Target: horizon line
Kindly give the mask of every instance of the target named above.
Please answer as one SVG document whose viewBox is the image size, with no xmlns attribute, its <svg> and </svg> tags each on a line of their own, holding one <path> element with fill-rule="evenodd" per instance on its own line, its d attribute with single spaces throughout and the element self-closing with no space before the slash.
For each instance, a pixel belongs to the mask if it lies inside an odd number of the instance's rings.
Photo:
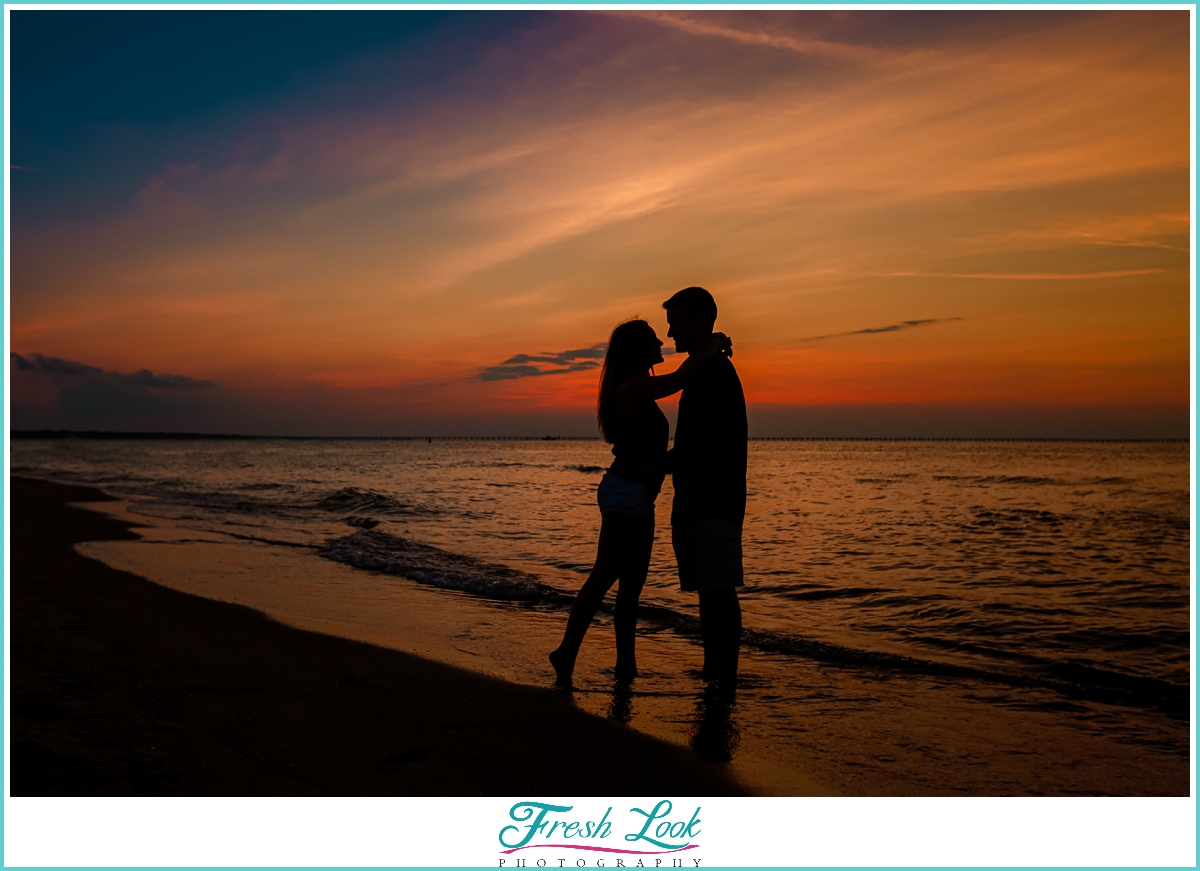
<svg viewBox="0 0 1200 871">
<path fill-rule="evenodd" d="M 332 436 L 310 435 L 255 435 L 232 433 L 205 433 L 162 431 L 42 430 L 9 430 L 9 438 L 26 440 L 78 438 L 82 439 L 145 440 L 249 440 L 400 441 L 462 441 L 485 440 L 525 441 L 603 441 L 599 436 L 556 436 L 452 435 Z M 1149 437 L 1143 438 L 1067 437 L 973 436 L 750 436 L 747 441 L 860 441 L 951 442 L 1068 442 L 1091 443 L 1190 443 L 1190 438 Z"/>
</svg>

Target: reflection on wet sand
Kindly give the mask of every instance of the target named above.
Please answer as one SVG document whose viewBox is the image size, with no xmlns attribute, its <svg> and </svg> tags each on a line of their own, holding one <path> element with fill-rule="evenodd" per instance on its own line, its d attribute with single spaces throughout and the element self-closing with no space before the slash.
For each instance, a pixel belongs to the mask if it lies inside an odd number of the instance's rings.
<svg viewBox="0 0 1200 871">
<path fill-rule="evenodd" d="M 734 716 L 736 709 L 736 688 L 724 688 L 715 682 L 707 685 L 697 697 L 694 726 L 689 739 L 689 745 L 701 758 L 715 762 L 726 762 L 732 760 L 740 739 L 740 731 Z"/>
</svg>

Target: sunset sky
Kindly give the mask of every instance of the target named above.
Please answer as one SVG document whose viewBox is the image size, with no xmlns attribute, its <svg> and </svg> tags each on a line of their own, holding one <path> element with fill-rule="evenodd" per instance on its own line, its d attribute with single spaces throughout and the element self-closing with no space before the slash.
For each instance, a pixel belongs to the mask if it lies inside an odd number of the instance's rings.
<svg viewBox="0 0 1200 871">
<path fill-rule="evenodd" d="M 11 426 L 323 435 L 593 435 L 598 358 L 614 324 L 640 314 L 666 337 L 661 301 L 688 284 L 709 287 L 720 305 L 718 328 L 732 334 L 754 435 L 1187 436 L 1189 391 L 1189 14 L 1179 11 L 572 11 L 550 12 L 269 11 L 31 11 L 11 13 Z"/>
</svg>

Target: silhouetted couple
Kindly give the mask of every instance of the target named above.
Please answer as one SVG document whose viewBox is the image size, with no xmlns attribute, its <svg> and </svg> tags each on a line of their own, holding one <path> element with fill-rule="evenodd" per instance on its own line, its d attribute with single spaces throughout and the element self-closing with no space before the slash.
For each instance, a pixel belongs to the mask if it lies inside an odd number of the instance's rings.
<svg viewBox="0 0 1200 871">
<path fill-rule="evenodd" d="M 682 591 L 698 592 L 704 653 L 703 677 L 732 689 L 736 681 L 741 632 L 741 612 L 736 588 L 743 584 L 741 534 L 746 502 L 747 423 L 742 385 L 730 360 L 733 345 L 723 333 L 713 332 L 718 310 L 711 293 L 698 286 L 681 290 L 664 303 L 670 336 L 688 359 L 673 373 L 654 376 L 651 368 L 662 361 L 661 344 L 649 322 L 634 319 L 618 325 L 611 335 L 601 374 L 598 404 L 599 428 L 616 458 L 599 484 L 597 496 L 602 518 L 596 562 L 573 605 L 562 643 L 550 656 L 558 685 L 569 687 L 578 651 L 588 627 L 608 590 L 619 580 L 614 619 L 617 647 L 616 677 L 624 682 L 636 676 L 635 638 L 638 600 L 648 572 L 654 535 L 654 505 L 666 473 L 673 475 L 672 539 Z M 668 450 L 669 423 L 654 401 L 681 391 L 674 447 Z"/>
</svg>

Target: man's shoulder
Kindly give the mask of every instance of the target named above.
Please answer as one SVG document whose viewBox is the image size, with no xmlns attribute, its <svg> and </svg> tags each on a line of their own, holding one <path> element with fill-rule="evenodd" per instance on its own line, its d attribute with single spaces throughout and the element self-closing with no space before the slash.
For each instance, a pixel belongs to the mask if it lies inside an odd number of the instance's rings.
<svg viewBox="0 0 1200 871">
<path fill-rule="evenodd" d="M 714 386 L 718 385 L 728 388 L 736 387 L 737 390 L 741 391 L 741 383 L 735 367 L 731 360 L 722 354 L 718 354 L 712 358 L 704 368 L 708 373 L 709 379 Z"/>
<path fill-rule="evenodd" d="M 731 378 L 737 380 L 736 370 L 730 358 L 722 354 L 716 354 L 703 364 L 692 383 L 698 382 L 717 381 Z"/>
<path fill-rule="evenodd" d="M 741 382 L 731 361 L 723 355 L 717 355 L 706 362 L 695 376 L 683 389 L 682 406 L 722 404 L 742 395 Z"/>
</svg>

